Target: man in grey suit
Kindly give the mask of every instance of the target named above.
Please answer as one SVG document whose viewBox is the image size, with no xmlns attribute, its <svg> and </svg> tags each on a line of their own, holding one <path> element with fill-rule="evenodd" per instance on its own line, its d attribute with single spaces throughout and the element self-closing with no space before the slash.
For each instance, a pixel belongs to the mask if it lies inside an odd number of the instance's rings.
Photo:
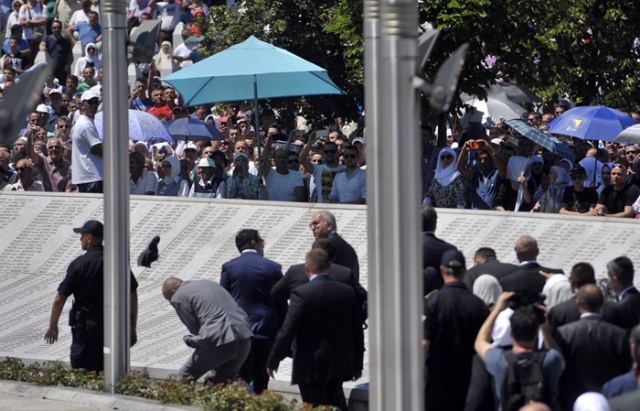
<svg viewBox="0 0 640 411">
<path fill-rule="evenodd" d="M 191 334 L 185 335 L 183 339 L 186 345 L 195 349 L 192 355 L 178 371 L 182 377 L 192 376 L 196 380 L 209 371 L 216 369 L 215 375 L 210 382 L 214 385 L 226 382 L 234 378 L 250 351 L 252 335 L 246 314 L 238 305 L 227 291 L 218 284 L 209 280 L 185 281 L 172 276 L 164 282 L 162 289 L 164 298 L 168 300 Z"/>
</svg>

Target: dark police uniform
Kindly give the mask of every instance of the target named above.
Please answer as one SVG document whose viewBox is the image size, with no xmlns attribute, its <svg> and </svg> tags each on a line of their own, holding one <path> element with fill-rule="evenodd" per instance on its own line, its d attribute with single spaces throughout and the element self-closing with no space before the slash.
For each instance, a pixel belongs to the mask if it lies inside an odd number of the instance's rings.
<svg viewBox="0 0 640 411">
<path fill-rule="evenodd" d="M 445 284 L 437 293 L 425 300 L 424 307 L 425 318 L 424 323 L 424 339 L 430 341 L 425 376 L 425 399 L 427 411 L 448 410 L 452 411 L 463 410 L 471 375 L 472 359 L 475 353 L 474 344 L 478 332 L 488 315 L 488 309 L 484 302 L 474 295 L 463 282 L 459 281 Z"/>
<path fill-rule="evenodd" d="M 104 251 L 103 246 L 93 246 L 88 248 L 85 254 L 77 258 L 69 265 L 66 276 L 58 288 L 58 292 L 66 297 L 73 294 L 74 298 L 73 306 L 70 312 L 69 324 L 72 328 L 72 340 L 70 358 L 72 368 L 83 368 L 90 371 L 102 371 L 104 367 L 103 360 L 103 282 L 104 264 L 103 257 Z M 131 272 L 131 292 L 136 292 L 138 284 Z"/>
</svg>

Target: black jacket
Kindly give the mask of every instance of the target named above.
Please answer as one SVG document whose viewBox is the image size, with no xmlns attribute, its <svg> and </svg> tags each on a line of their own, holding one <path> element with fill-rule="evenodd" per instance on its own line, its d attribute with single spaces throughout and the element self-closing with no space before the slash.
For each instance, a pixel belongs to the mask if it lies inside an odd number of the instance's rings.
<svg viewBox="0 0 640 411">
<path fill-rule="evenodd" d="M 515 271 L 499 280 L 501 286 L 504 291 L 511 291 L 528 296 L 537 293 L 541 293 L 546 282 L 546 279 L 538 272 L 543 271 L 549 273 L 560 274 L 564 274 L 563 269 L 555 269 L 543 267 L 537 263 L 529 263 L 519 267 L 519 268 Z"/>
<path fill-rule="evenodd" d="M 494 258 L 486 260 L 483 264 L 477 265 L 469 269 L 464 276 L 464 281 L 469 290 L 473 290 L 473 285 L 476 279 L 481 275 L 488 274 L 493 276 L 499 280 L 503 278 L 517 270 L 519 266 L 513 264 L 503 263 Z"/>
<path fill-rule="evenodd" d="M 619 301 L 618 306 L 620 312 L 624 319 L 624 328 L 628 331 L 632 329 L 636 325 L 640 324 L 640 292 L 634 287 L 624 294 L 622 299 Z"/>
<path fill-rule="evenodd" d="M 612 378 L 628 371 L 632 363 L 629 344 L 626 331 L 622 328 L 608 323 L 599 316 L 590 316 L 560 327 L 557 331 L 557 343 L 563 354 L 566 364 L 561 380 L 560 401 L 562 409 L 572 409 L 573 404 L 579 395 L 589 391 L 599 392 L 603 385 Z"/>
<path fill-rule="evenodd" d="M 423 256 L 423 295 L 427 295 L 432 291 L 440 288 L 444 285 L 440 271 L 440 267 L 443 254 L 447 251 L 453 249 L 453 250 L 457 249 L 455 246 L 436 237 L 434 233 L 430 232 L 422 234 Z"/>
<path fill-rule="evenodd" d="M 325 381 L 348 381 L 363 369 L 364 340 L 359 311 L 353 289 L 346 285 L 332 280 L 327 276 L 319 276 L 307 284 L 302 285 L 291 291 L 290 306 L 283 326 L 279 332 L 266 364 L 269 369 L 277 369 L 280 361 L 285 358 L 294 339 L 298 342 L 293 355 L 292 384 Z"/>
<path fill-rule="evenodd" d="M 338 234 L 335 232 L 331 232 L 327 238 L 333 243 L 336 248 L 336 255 L 334 263 L 342 266 L 350 268 L 356 280 L 359 281 L 359 260 L 356 252 L 353 247 Z"/>
<path fill-rule="evenodd" d="M 573 297 L 551 308 L 548 316 L 549 326 L 549 330 L 553 337 L 557 337 L 557 330 L 562 326 L 580 320 L 580 313 L 576 303 L 576 298 Z M 605 301 L 601 313 L 603 319 L 607 322 L 624 328 L 623 326 L 625 322 L 618 310 L 616 303 Z"/>
</svg>

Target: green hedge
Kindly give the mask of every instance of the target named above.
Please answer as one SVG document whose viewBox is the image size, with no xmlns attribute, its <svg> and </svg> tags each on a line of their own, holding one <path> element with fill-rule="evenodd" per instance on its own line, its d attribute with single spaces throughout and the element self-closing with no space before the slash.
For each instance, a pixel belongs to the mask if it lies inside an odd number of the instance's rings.
<svg viewBox="0 0 640 411">
<path fill-rule="evenodd" d="M 280 395 L 268 390 L 259 395 L 252 395 L 244 385 L 238 383 L 218 386 L 211 388 L 197 384 L 192 380 L 183 380 L 175 378 L 164 380 L 150 379 L 147 373 L 136 372 L 126 376 L 117 384 L 116 393 L 181 405 L 201 406 L 204 411 L 313 411 L 330 410 L 329 407 L 312 407 L 308 404 L 298 404 L 295 400 L 287 401 Z M 50 362 L 42 364 L 36 363 L 26 366 L 21 360 L 14 358 L 7 358 L 0 362 L 0 379 L 47 385 L 82 388 L 97 391 L 104 391 L 104 373 L 87 372 L 81 369 L 69 369 L 62 363 Z"/>
</svg>

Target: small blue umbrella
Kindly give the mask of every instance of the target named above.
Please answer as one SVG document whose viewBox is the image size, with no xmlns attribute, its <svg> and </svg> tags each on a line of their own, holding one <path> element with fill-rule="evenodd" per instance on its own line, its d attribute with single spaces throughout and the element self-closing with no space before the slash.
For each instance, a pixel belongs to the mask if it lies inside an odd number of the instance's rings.
<svg viewBox="0 0 640 411">
<path fill-rule="evenodd" d="M 189 117 L 166 122 L 164 125 L 169 134 L 176 140 L 195 141 L 203 141 L 224 140 L 226 137 L 212 124 Z"/>
<path fill-rule="evenodd" d="M 153 115 L 143 111 L 128 109 L 129 134 L 128 139 L 133 141 L 154 142 L 168 142 L 172 144 L 173 140 L 159 119 Z M 103 140 L 103 112 L 101 111 L 95 115 L 94 123 L 98 131 L 99 138 Z"/>
<path fill-rule="evenodd" d="M 524 123 L 521 119 L 512 119 L 504 122 L 523 136 L 529 139 L 535 143 L 558 155 L 563 158 L 569 159 L 573 158 L 571 150 L 568 146 L 549 134 L 546 134 L 537 128 Z"/>
<path fill-rule="evenodd" d="M 567 111 L 550 122 L 546 127 L 551 133 L 565 135 L 585 139 L 611 141 L 626 128 L 636 124 L 632 117 L 623 112 L 603 106 L 579 106 Z"/>
</svg>

